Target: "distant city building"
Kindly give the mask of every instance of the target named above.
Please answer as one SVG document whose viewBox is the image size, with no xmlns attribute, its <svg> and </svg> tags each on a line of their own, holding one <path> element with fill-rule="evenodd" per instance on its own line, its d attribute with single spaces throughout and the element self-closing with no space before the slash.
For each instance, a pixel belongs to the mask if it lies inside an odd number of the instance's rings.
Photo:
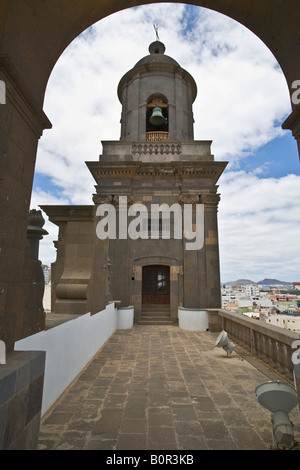
<svg viewBox="0 0 300 470">
<path fill-rule="evenodd" d="M 269 314 L 265 320 L 268 323 L 275 326 L 278 326 L 291 331 L 299 331 L 300 333 L 300 310 L 298 311 L 297 311 L 293 309 L 287 309 L 287 310 L 281 313 L 271 314 Z"/>
<path fill-rule="evenodd" d="M 266 288 L 256 284 L 230 284 L 223 284 L 221 290 L 222 308 L 237 312 L 250 318 L 254 318 L 260 321 L 292 331 L 300 332 L 300 295 L 291 294 L 282 292 L 282 288 L 280 289 L 273 286 Z M 298 284 L 300 288 L 300 283 L 293 283 L 294 289 Z"/>
<path fill-rule="evenodd" d="M 285 294 L 277 293 L 279 294 L 274 294 L 270 296 L 270 299 L 277 302 L 291 302 L 297 298 L 297 296 L 295 295 L 289 294 Z"/>
<path fill-rule="evenodd" d="M 254 300 L 254 304 L 259 307 L 266 308 L 271 308 L 273 307 L 273 303 L 270 299 L 266 298 L 259 298 Z"/>
<path fill-rule="evenodd" d="M 243 297 L 245 298 L 239 298 L 237 301 L 237 303 L 238 307 L 243 308 L 252 307 L 253 305 L 253 301 L 252 299 L 248 297 Z"/>
<path fill-rule="evenodd" d="M 259 296 L 260 292 L 259 286 L 254 284 L 248 284 L 250 285 L 245 285 L 244 287 L 247 294 L 247 296 L 251 297 L 254 296 Z"/>
</svg>

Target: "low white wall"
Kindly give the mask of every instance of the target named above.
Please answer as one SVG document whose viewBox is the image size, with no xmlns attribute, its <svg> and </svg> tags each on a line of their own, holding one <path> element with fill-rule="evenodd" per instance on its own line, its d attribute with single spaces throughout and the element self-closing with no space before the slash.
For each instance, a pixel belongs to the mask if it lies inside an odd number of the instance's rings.
<svg viewBox="0 0 300 470">
<path fill-rule="evenodd" d="M 42 415 L 44 415 L 64 391 L 93 357 L 103 345 L 117 329 L 117 310 L 113 302 L 102 311 L 94 315 L 86 314 L 45 331 L 40 332 L 15 343 L 15 351 L 35 350 L 46 351 L 46 359 L 42 408 Z"/>
<path fill-rule="evenodd" d="M 134 321 L 134 307 L 132 306 L 128 306 L 130 307 L 126 307 L 120 308 L 118 309 L 117 318 L 117 329 L 130 329 L 133 327 Z"/>
<path fill-rule="evenodd" d="M 181 307 L 178 310 L 178 322 L 180 328 L 185 330 L 194 331 L 205 331 L 209 328 L 208 321 L 208 315 L 205 310 L 191 309 Z"/>
</svg>

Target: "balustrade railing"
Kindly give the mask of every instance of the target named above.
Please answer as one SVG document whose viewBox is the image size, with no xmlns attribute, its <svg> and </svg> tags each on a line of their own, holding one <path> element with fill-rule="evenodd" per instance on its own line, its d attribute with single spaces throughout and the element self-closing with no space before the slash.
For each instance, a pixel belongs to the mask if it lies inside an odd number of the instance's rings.
<svg viewBox="0 0 300 470">
<path fill-rule="evenodd" d="M 170 141 L 169 140 L 169 132 L 163 131 L 155 131 L 151 132 L 147 132 L 146 135 L 146 141 L 149 142 Z"/>
<path fill-rule="evenodd" d="M 271 367 L 289 380 L 293 380 L 294 365 L 292 361 L 292 355 L 295 350 L 292 343 L 300 339 L 300 334 L 296 332 L 291 331 L 268 324 L 258 320 L 249 318 L 239 314 L 225 310 L 218 309 L 214 310 L 208 310 L 209 317 L 214 317 L 212 321 L 215 332 L 218 328 L 226 331 L 231 341 L 238 343 L 251 354 L 259 359 Z"/>
</svg>

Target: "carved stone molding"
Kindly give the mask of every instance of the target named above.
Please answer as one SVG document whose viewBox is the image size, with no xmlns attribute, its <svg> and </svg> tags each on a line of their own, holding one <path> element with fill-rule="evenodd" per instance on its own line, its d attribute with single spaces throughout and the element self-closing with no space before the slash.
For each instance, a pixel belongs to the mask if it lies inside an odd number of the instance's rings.
<svg viewBox="0 0 300 470">
<path fill-rule="evenodd" d="M 98 194 L 94 194 L 93 197 L 93 201 L 95 205 L 106 204 L 112 204 L 117 208 L 118 208 L 120 201 L 120 197 L 126 197 L 127 199 L 127 206 L 134 204 L 134 197 L 131 195 L 120 195 Z"/>
<path fill-rule="evenodd" d="M 196 194 L 180 194 L 179 197 L 179 203 L 183 205 L 184 204 L 198 204 L 199 202 L 199 196 Z"/>
<path fill-rule="evenodd" d="M 155 166 L 151 166 L 141 166 L 138 171 L 137 174 L 140 176 L 170 176 L 174 175 L 175 171 L 175 170 L 172 166 L 166 167 L 160 167 L 159 165 Z"/>
<path fill-rule="evenodd" d="M 122 197 L 126 196 L 127 200 L 127 206 L 134 204 L 134 197 L 131 195 L 122 195 Z M 120 200 L 121 195 L 114 195 L 113 198 L 113 204 L 117 206 L 119 206 Z"/>
<path fill-rule="evenodd" d="M 44 129 L 51 129 L 52 125 L 48 118 L 39 104 L 33 96 L 31 91 L 26 84 L 7 54 L 0 54 L 0 75 L 6 86 L 7 104 L 11 103 L 17 111 L 21 114 L 28 124 L 39 138 L 42 134 Z"/>
<path fill-rule="evenodd" d="M 218 194 L 204 194 L 200 196 L 200 202 L 205 205 L 205 208 L 210 209 L 217 209 L 219 201 L 220 201 L 220 195 Z"/>
<path fill-rule="evenodd" d="M 282 129 L 287 130 L 291 130 L 294 137 L 297 141 L 298 147 L 300 151 L 300 106 L 298 105 L 299 106 L 295 107 L 291 114 L 288 117 L 282 125 Z"/>
<path fill-rule="evenodd" d="M 156 155 L 161 154 L 159 155 L 168 154 L 174 155 L 177 154 L 181 154 L 181 144 L 171 144 L 161 143 L 159 144 L 133 144 L 132 147 L 132 153 L 141 155 L 152 154 Z"/>
<path fill-rule="evenodd" d="M 113 196 L 111 195 L 105 195 L 97 194 L 93 194 L 93 201 L 95 205 L 106 204 L 112 204 L 113 202 Z"/>
<path fill-rule="evenodd" d="M 181 172 L 182 175 L 186 176 L 194 175 L 200 177 L 209 177 L 207 178 L 215 177 L 218 175 L 218 171 L 216 169 L 212 168 L 206 168 L 196 167 L 197 166 L 193 167 L 187 168 L 189 167 L 183 168 L 183 170 Z"/>
<path fill-rule="evenodd" d="M 222 172 L 226 164 L 218 162 L 216 164 L 212 164 L 205 162 L 197 164 L 190 162 L 173 161 L 171 162 L 131 162 L 115 164 L 115 162 L 108 163 L 94 162 L 88 162 L 88 166 L 97 182 L 102 178 L 135 178 L 143 176 L 155 176 L 164 178 L 170 176 L 195 177 L 209 179 L 216 181 Z"/>
</svg>

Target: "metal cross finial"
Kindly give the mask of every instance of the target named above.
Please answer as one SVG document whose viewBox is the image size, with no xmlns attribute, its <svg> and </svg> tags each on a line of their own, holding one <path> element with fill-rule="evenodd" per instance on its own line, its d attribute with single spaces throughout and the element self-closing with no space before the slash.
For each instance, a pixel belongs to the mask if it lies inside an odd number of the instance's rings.
<svg viewBox="0 0 300 470">
<path fill-rule="evenodd" d="M 156 40 L 159 41 L 160 41 L 158 33 L 158 26 L 154 24 L 155 25 L 153 25 L 155 30 L 156 36 Z"/>
</svg>

